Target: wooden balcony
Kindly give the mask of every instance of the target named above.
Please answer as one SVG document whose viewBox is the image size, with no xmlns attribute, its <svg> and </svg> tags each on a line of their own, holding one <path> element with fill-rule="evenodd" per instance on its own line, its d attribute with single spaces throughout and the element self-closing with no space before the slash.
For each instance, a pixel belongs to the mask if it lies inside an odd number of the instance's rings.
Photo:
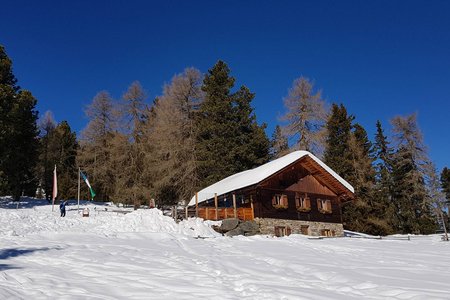
<svg viewBox="0 0 450 300">
<path fill-rule="evenodd" d="M 198 217 L 202 218 L 205 220 L 221 220 L 229 218 L 237 218 L 244 221 L 253 220 L 254 216 L 253 210 L 250 206 L 250 208 L 241 207 L 237 208 L 230 207 L 232 208 L 226 208 L 204 207 L 198 207 Z"/>
</svg>

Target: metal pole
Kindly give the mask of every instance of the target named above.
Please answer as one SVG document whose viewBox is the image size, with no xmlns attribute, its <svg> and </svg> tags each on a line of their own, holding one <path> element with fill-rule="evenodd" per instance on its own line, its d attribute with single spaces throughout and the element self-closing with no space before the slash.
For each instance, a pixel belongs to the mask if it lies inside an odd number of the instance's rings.
<svg viewBox="0 0 450 300">
<path fill-rule="evenodd" d="M 78 175 L 78 199 L 77 197 L 78 201 L 78 207 L 77 211 L 79 212 L 80 200 L 80 173 L 81 171 L 79 166 Z"/>
</svg>

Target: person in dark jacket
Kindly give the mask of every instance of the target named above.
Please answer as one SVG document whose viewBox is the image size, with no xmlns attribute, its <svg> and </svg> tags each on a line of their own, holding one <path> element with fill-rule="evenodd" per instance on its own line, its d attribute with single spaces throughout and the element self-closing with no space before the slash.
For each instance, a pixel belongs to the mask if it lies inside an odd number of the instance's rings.
<svg viewBox="0 0 450 300">
<path fill-rule="evenodd" d="M 66 211 L 66 201 L 63 200 L 60 204 L 61 217 L 65 217 Z"/>
</svg>

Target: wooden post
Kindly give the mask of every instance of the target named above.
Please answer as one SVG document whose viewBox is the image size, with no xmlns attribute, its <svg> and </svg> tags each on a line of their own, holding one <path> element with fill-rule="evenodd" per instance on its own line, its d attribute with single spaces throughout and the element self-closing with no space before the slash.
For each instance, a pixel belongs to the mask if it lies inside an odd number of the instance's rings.
<svg viewBox="0 0 450 300">
<path fill-rule="evenodd" d="M 185 209 L 185 217 L 187 221 L 188 218 L 188 206 L 186 206 Z"/>
<path fill-rule="evenodd" d="M 253 202 L 252 195 L 250 195 L 251 212 L 251 217 L 253 221 L 254 219 L 254 207 Z"/>
<path fill-rule="evenodd" d="M 195 195 L 196 209 L 196 217 L 198 217 L 198 193 L 197 191 Z"/>
<path fill-rule="evenodd" d="M 236 196 L 237 195 L 233 194 L 233 204 L 234 214 L 234 218 L 237 218 L 237 214 L 236 203 Z"/>
<path fill-rule="evenodd" d="M 78 184 L 77 199 L 78 201 L 77 202 L 78 204 L 77 213 L 79 213 L 80 197 L 80 174 L 81 170 L 79 166 L 78 175 Z"/>
<path fill-rule="evenodd" d="M 206 207 L 205 210 L 205 220 L 209 220 L 209 207 Z"/>
<path fill-rule="evenodd" d="M 443 241 L 449 241 L 448 233 L 447 232 L 447 228 L 446 228 L 444 216 L 441 209 L 439 209 L 440 214 L 442 221 L 442 222 L 444 229 L 444 236 L 442 238 Z"/>
<path fill-rule="evenodd" d="M 218 202 L 217 193 L 214 194 L 215 208 L 215 219 L 217 222 L 218 218 Z"/>
</svg>

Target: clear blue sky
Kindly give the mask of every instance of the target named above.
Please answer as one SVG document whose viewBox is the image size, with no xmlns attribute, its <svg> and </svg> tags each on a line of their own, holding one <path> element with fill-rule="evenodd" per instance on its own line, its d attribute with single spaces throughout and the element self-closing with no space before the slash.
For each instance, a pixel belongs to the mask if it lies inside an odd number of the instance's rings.
<svg viewBox="0 0 450 300">
<path fill-rule="evenodd" d="M 220 58 L 228 63 L 239 85 L 246 84 L 256 95 L 254 104 L 259 122 L 268 122 L 268 135 L 272 133 L 278 117 L 283 111 L 282 100 L 294 79 L 302 75 L 314 80 L 328 102 L 342 102 L 373 137 L 376 120 L 380 118 L 388 134 L 390 130 L 389 119 L 396 115 L 403 115 L 418 112 L 420 125 L 431 157 L 439 168 L 449 166 L 450 140 L 450 28 L 450 1 L 157 1 L 19 1 L 2 1 L 0 23 L 0 43 L 4 45 L 14 64 L 14 71 L 22 88 L 31 90 L 38 100 L 38 110 L 42 113 L 51 109 L 57 121 L 67 120 L 77 133 L 87 124 L 83 110 L 99 90 L 107 90 L 118 99 L 132 81 L 139 80 L 147 91 L 151 99 L 160 94 L 164 83 L 187 67 L 193 66 L 205 72 Z"/>
</svg>

